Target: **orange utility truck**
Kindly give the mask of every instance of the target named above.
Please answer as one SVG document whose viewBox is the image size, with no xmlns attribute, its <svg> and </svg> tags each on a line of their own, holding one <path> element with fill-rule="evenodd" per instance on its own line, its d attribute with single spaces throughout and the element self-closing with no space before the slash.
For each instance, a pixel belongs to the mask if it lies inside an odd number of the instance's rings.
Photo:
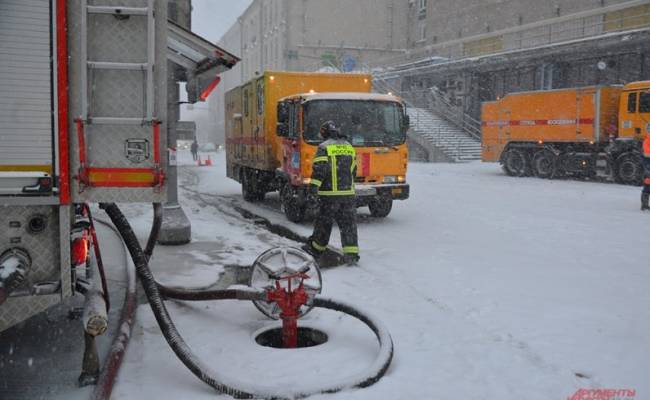
<svg viewBox="0 0 650 400">
<path fill-rule="evenodd" d="M 307 195 L 312 169 L 311 162 L 321 140 L 319 133 L 320 124 L 328 120 L 334 120 L 357 151 L 357 176 L 355 186 L 358 207 L 368 206 L 373 217 L 385 217 L 391 212 L 393 200 L 403 200 L 409 197 L 409 186 L 406 182 L 408 151 L 405 141 L 409 123 L 403 102 L 395 96 L 370 93 L 372 84 L 370 75 L 357 74 L 281 72 L 266 71 L 263 75 L 227 92 L 225 101 L 227 176 L 241 183 L 243 198 L 248 201 L 261 201 L 267 192 L 278 190 L 283 209 L 288 219 L 295 222 L 301 221 L 317 204 Z"/>
<path fill-rule="evenodd" d="M 498 100 L 484 103 L 482 107 L 482 161 L 499 161 L 507 174 L 513 176 L 535 175 L 541 178 L 551 178 L 566 175 L 582 177 L 605 177 L 620 183 L 639 185 L 644 175 L 641 160 L 641 142 L 650 128 L 650 80 L 625 85 L 599 86 L 515 93 L 509 94 Z"/>
</svg>

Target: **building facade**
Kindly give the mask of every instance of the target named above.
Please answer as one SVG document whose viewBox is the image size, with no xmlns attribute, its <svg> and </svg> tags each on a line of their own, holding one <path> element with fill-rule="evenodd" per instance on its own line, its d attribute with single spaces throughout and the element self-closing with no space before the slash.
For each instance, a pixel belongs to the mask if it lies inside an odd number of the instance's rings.
<svg viewBox="0 0 650 400">
<path fill-rule="evenodd" d="M 379 60 L 375 66 L 391 69 L 375 78 L 421 105 L 433 88 L 443 94 L 448 103 L 474 119 L 480 118 L 481 103 L 518 91 L 541 90 L 602 84 L 618 84 L 650 78 L 650 35 L 650 2 L 646 0 L 557 0 L 549 3 L 533 0 L 409 0 L 408 5 L 408 48 L 406 54 L 396 58 Z"/>
<path fill-rule="evenodd" d="M 325 70 L 346 72 L 367 70 L 367 65 L 378 59 L 390 58 L 405 53 L 407 42 L 407 8 L 404 0 L 255 0 L 220 40 L 219 46 L 241 57 L 242 61 L 230 71 L 223 74 L 223 78 L 218 91 L 209 98 L 209 110 L 216 120 L 216 142 L 223 143 L 224 131 L 224 93 L 266 70 L 307 71 Z"/>
</svg>

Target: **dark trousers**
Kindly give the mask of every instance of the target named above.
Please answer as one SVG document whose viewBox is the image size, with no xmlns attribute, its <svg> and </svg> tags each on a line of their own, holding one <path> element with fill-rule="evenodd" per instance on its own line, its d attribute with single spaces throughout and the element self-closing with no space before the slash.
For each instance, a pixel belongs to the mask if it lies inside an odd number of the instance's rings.
<svg viewBox="0 0 650 400">
<path fill-rule="evenodd" d="M 356 216 L 356 206 L 354 196 L 320 196 L 320 207 L 318 215 L 315 221 L 314 232 L 311 238 L 313 247 L 317 250 L 321 251 L 328 245 L 334 221 L 338 224 L 341 235 L 341 239 L 344 253 L 351 254 L 358 254 L 358 242 Z"/>
<path fill-rule="evenodd" d="M 650 193 L 650 157 L 643 157 L 643 189 L 640 193 L 646 194 Z"/>
</svg>

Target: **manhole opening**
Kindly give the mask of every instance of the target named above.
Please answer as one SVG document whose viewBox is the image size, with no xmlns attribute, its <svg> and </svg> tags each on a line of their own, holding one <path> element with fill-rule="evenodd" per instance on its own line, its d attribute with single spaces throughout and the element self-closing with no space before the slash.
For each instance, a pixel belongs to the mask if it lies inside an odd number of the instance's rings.
<svg viewBox="0 0 650 400">
<path fill-rule="evenodd" d="M 321 331 L 312 328 L 302 327 L 297 327 L 297 347 L 300 348 L 317 346 L 327 342 L 328 338 L 327 334 Z M 282 348 L 282 328 L 273 328 L 259 334 L 255 339 L 257 343 L 265 347 Z"/>
</svg>

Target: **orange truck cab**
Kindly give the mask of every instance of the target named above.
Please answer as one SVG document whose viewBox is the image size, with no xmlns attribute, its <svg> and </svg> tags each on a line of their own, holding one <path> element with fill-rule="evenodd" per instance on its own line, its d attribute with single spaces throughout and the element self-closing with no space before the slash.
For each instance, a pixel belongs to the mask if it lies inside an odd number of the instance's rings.
<svg viewBox="0 0 650 400">
<path fill-rule="evenodd" d="M 406 180 L 408 153 L 405 136 L 410 123 L 402 100 L 395 96 L 371 93 L 370 75 L 284 72 L 267 72 L 254 83 L 250 83 L 226 93 L 227 148 L 227 175 L 241 183 L 243 196 L 247 201 L 260 201 L 267 192 L 278 190 L 284 211 L 289 220 L 297 222 L 313 211 L 316 203 L 308 196 L 313 157 L 320 143 L 319 130 L 322 123 L 328 120 L 334 121 L 357 152 L 357 173 L 355 184 L 358 207 L 368 206 L 373 217 L 385 217 L 391 212 L 393 200 L 403 200 L 409 198 L 409 186 Z M 254 119 L 246 122 L 247 111 Z M 255 104 L 245 104 L 253 99 Z"/>
</svg>

